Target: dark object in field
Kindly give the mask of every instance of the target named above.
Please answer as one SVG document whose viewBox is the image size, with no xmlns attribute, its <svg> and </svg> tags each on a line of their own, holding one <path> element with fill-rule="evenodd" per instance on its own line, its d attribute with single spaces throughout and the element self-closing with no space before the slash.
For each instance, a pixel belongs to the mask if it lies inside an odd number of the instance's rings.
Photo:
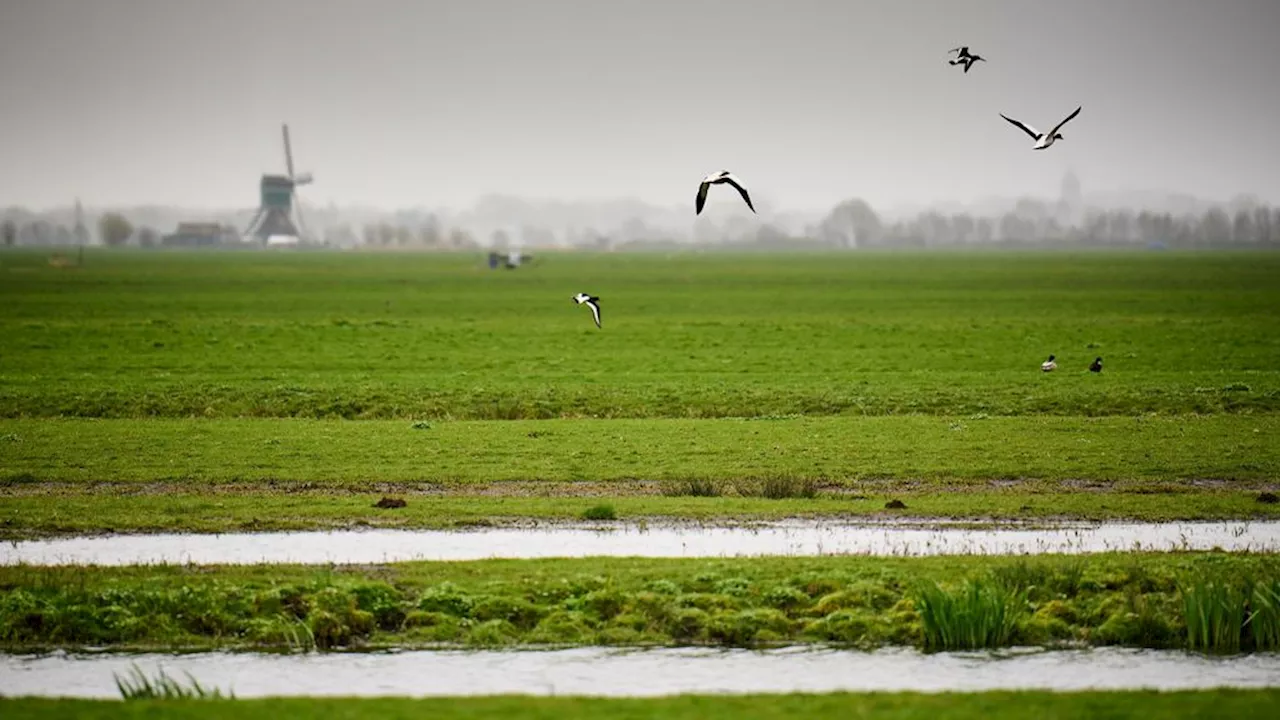
<svg viewBox="0 0 1280 720">
<path fill-rule="evenodd" d="M 1273 504 L 1280 502 L 1280 498 L 1274 493 L 1265 491 L 1258 494 L 1256 501 L 1265 504 Z"/>
<path fill-rule="evenodd" d="M 907 505 L 900 500 L 895 499 L 886 503 L 884 507 L 887 509 L 906 509 Z"/>
<path fill-rule="evenodd" d="M 384 509 L 401 508 L 406 507 L 407 504 L 405 500 L 401 498 L 394 498 L 385 496 L 372 506 L 374 507 Z"/>
<path fill-rule="evenodd" d="M 1099 373 L 1102 371 L 1102 357 L 1097 357 L 1089 367 L 1090 372 Z"/>
</svg>

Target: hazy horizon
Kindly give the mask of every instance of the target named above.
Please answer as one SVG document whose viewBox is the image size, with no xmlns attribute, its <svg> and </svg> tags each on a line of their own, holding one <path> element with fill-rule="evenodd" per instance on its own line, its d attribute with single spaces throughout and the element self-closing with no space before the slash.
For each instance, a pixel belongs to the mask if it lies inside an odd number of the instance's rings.
<svg viewBox="0 0 1280 720">
<path fill-rule="evenodd" d="M 632 198 L 658 206 L 689 205 L 702 175 L 725 167 L 746 179 L 760 210 L 822 211 L 849 197 L 862 197 L 877 208 L 975 201 L 991 196 L 1054 195 L 1066 170 L 1078 172 L 1088 193 L 1157 189 L 1223 201 L 1242 193 L 1280 202 L 1280 151 L 1266 141 L 1280 108 L 1272 83 L 1280 74 L 1280 48 L 1269 39 L 1280 26 L 1280 3 L 1269 0 L 1129 0 L 1122 4 L 1088 0 L 1065 6 L 1045 1 L 790 2 L 751 7 L 716 1 L 598 3 L 586 0 L 431 2 L 407 0 L 275 2 L 168 0 L 0 0 L 0 164 L 0 205 L 62 206 L 79 196 L 87 206 L 253 207 L 260 173 L 284 171 L 279 124 L 290 123 L 297 169 L 317 177 L 299 193 L 308 205 L 463 208 L 490 194 L 569 202 Z M 1045 129 L 1079 105 L 1085 107 L 1052 149 L 1032 152 L 1030 139 L 999 118 L 1001 112 Z M 967 74 L 946 64 L 948 48 L 963 44 L 990 59 Z M 730 195 L 713 192 L 712 204 L 738 202 Z"/>
</svg>

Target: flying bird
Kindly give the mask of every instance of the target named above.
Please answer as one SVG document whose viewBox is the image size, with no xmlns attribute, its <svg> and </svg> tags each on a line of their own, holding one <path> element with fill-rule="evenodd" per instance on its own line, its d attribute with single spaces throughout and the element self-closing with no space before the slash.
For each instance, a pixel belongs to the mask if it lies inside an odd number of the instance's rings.
<svg viewBox="0 0 1280 720">
<path fill-rule="evenodd" d="M 1063 135 L 1058 132 L 1064 125 L 1078 115 L 1083 107 L 1078 108 L 1047 133 L 1040 133 L 1033 127 L 1000 113 L 1002 118 L 1021 129 L 1034 139 L 1036 143 L 1033 148 L 1037 150 L 1048 148 L 1057 140 L 1065 139 Z"/>
<path fill-rule="evenodd" d="M 718 173 L 711 174 L 703 178 L 699 187 L 696 200 L 696 214 L 700 214 L 704 206 L 710 184 L 729 184 L 737 190 L 753 213 L 755 212 L 747 190 L 740 180 L 734 176 L 729 171 L 725 170 Z"/>
<path fill-rule="evenodd" d="M 987 60 L 979 55 L 969 53 L 968 45 L 958 48 L 954 48 L 949 51 L 951 53 L 958 53 L 957 58 L 947 62 L 953 66 L 960 65 L 964 65 L 964 72 L 967 73 L 975 61 L 985 61 Z"/>
<path fill-rule="evenodd" d="M 1100 373 L 1102 370 L 1102 357 L 1097 357 L 1089 367 L 1089 372 Z"/>
<path fill-rule="evenodd" d="M 595 323 L 598 328 L 601 327 L 599 303 L 599 298 L 580 292 L 571 298 L 578 304 L 585 304 L 589 306 L 592 312 Z"/>
<path fill-rule="evenodd" d="M 1042 363 L 1041 368 L 1042 372 L 1050 372 L 1056 369 L 1057 367 L 1055 360 L 1055 355 L 1051 354 L 1046 361 Z"/>
</svg>

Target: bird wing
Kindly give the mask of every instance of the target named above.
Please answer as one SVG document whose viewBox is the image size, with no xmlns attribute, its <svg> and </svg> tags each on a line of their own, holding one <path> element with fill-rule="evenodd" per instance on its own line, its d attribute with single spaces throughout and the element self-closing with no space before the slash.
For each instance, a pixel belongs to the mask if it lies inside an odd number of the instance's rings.
<svg viewBox="0 0 1280 720">
<path fill-rule="evenodd" d="M 1082 106 L 1080 106 L 1067 117 L 1056 125 L 1049 133 L 1049 137 L 1055 136 L 1060 129 L 1068 122 L 1075 117 L 1081 112 Z"/>
<path fill-rule="evenodd" d="M 708 190 L 710 183 L 705 180 L 700 184 L 696 199 L 696 210 L 695 214 L 699 214 L 703 208 L 706 200 Z"/>
<path fill-rule="evenodd" d="M 747 190 L 740 182 L 737 178 L 731 175 L 726 175 L 723 181 L 734 187 L 740 194 L 753 213 L 755 212 Z"/>
<path fill-rule="evenodd" d="M 595 298 L 587 302 L 592 311 L 594 321 L 598 328 L 601 328 L 600 314 L 600 310 Z"/>
<path fill-rule="evenodd" d="M 1021 129 L 1035 140 L 1038 140 L 1041 136 L 1034 128 L 1017 120 L 1008 117 L 1000 113 L 1000 116 L 1010 123 Z"/>
</svg>

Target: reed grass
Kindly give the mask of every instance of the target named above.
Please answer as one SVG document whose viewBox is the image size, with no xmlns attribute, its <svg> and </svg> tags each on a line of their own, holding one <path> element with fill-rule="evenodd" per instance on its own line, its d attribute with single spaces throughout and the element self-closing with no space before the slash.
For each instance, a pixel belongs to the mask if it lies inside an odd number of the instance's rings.
<svg viewBox="0 0 1280 720">
<path fill-rule="evenodd" d="M 149 677 L 134 663 L 129 673 L 123 678 L 113 672 L 114 681 L 124 701 L 148 700 L 187 700 L 196 699 L 207 700 L 234 699 L 234 694 L 229 692 L 225 696 L 219 688 L 205 688 L 189 673 L 185 673 L 188 681 L 187 685 L 171 677 L 161 667 L 154 677 Z"/>
<path fill-rule="evenodd" d="M 1261 651 L 1273 651 L 1280 650 L 1280 579 L 1272 579 L 1258 582 L 1254 585 L 1251 600 L 1252 612 L 1248 628 L 1255 649 Z"/>
<path fill-rule="evenodd" d="M 1016 631 L 1018 621 L 1027 609 L 1025 591 L 1010 590 L 988 580 L 977 579 L 966 581 L 958 590 L 948 591 L 936 583 L 920 585 L 914 601 L 922 626 L 923 647 L 927 650 L 966 650 L 1004 647 L 1010 645 Z"/>
</svg>

